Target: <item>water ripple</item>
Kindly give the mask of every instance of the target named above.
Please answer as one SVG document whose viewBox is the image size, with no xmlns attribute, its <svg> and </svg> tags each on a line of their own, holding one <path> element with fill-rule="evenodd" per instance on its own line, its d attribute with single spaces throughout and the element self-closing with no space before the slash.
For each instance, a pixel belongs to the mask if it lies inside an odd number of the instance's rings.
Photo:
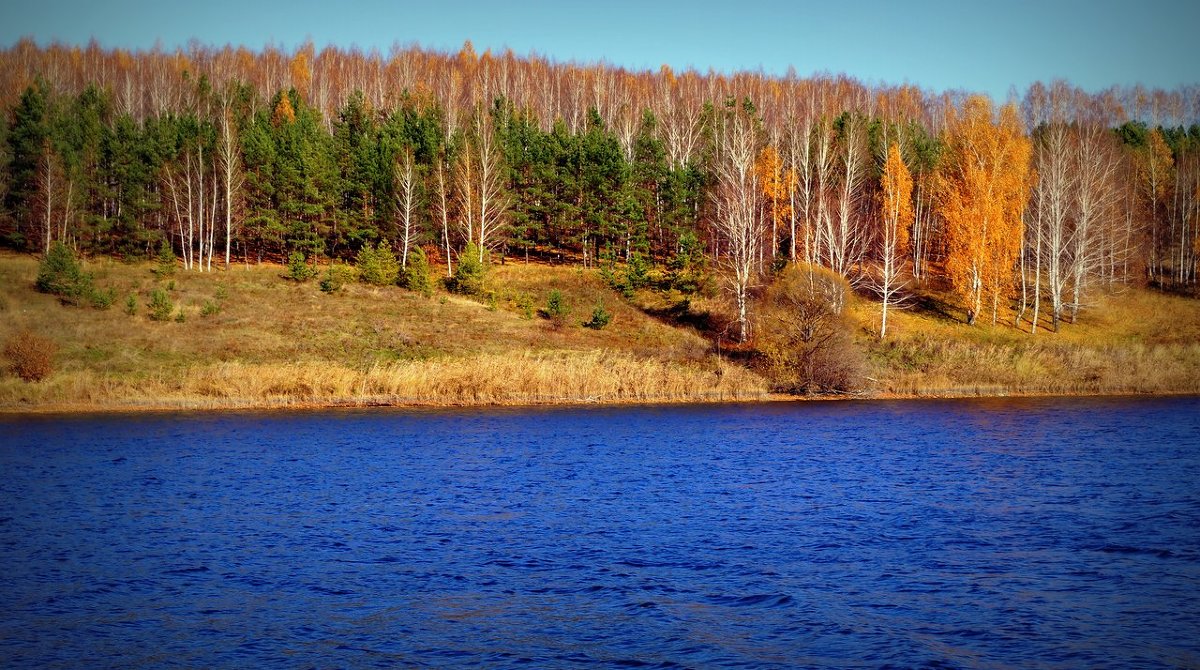
<svg viewBox="0 0 1200 670">
<path fill-rule="evenodd" d="M 545 410 L 386 411 L 0 418 L 0 657 L 5 668 L 142 667 L 597 667 L 601 668 L 968 667 L 1200 667 L 1200 400 L 1178 399 L 1020 400 Z"/>
</svg>

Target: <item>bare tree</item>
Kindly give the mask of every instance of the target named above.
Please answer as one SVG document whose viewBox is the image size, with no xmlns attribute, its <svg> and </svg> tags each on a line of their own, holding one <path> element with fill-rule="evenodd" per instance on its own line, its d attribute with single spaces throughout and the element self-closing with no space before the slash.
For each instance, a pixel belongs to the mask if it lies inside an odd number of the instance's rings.
<svg viewBox="0 0 1200 670">
<path fill-rule="evenodd" d="M 223 207 L 225 222 L 225 245 L 224 262 L 226 271 L 230 266 L 231 241 L 233 234 L 233 216 L 243 182 L 243 174 L 241 168 L 241 152 L 237 135 L 237 128 L 233 118 L 232 103 L 232 93 L 224 99 L 220 113 L 217 164 L 222 183 Z"/>
<path fill-rule="evenodd" d="M 401 154 L 396 175 L 397 208 L 400 219 L 400 226 L 402 238 L 402 254 L 401 263 L 402 267 L 407 267 L 407 259 L 411 241 L 415 232 L 416 182 L 413 153 L 411 148 L 406 147 Z"/>
<path fill-rule="evenodd" d="M 499 243 L 499 235 L 507 224 L 505 216 L 509 206 L 509 200 L 504 188 L 502 157 L 489 116 L 477 108 L 471 133 L 458 161 L 456 176 L 460 212 L 468 243 L 473 242 L 479 247 L 479 261 L 483 262 L 485 251 Z"/>
<path fill-rule="evenodd" d="M 725 255 L 721 260 L 727 269 L 736 305 L 740 341 L 745 342 L 749 337 L 748 302 L 749 292 L 757 276 L 756 270 L 766 227 L 761 200 L 761 191 L 755 166 L 760 144 L 758 124 L 748 103 L 738 105 L 731 100 L 721 118 L 715 139 L 714 175 L 716 184 L 712 196 L 715 209 L 714 227 L 724 242 Z"/>
<path fill-rule="evenodd" d="M 448 277 L 453 276 L 452 258 L 449 231 L 449 224 L 450 208 L 448 187 L 446 179 L 445 157 L 444 153 L 436 158 L 435 172 L 438 198 L 435 205 L 442 225 L 442 234 L 445 251 Z"/>
</svg>

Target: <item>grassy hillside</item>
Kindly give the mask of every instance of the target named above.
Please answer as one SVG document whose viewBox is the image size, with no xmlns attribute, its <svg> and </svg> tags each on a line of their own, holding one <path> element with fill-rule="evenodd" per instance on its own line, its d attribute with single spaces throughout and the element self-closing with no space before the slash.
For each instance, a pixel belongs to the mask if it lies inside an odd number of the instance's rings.
<svg viewBox="0 0 1200 670">
<path fill-rule="evenodd" d="M 490 298 L 470 299 L 438 291 L 429 299 L 399 288 L 350 284 L 336 294 L 322 294 L 315 281 L 298 283 L 284 279 L 280 266 L 240 266 L 211 273 L 177 272 L 172 278 L 156 278 L 149 264 L 126 264 L 102 259 L 86 264 L 99 286 L 116 289 L 115 305 L 106 310 L 61 305 L 57 298 L 33 290 L 38 264 L 34 257 L 0 254 L 0 344 L 27 329 L 56 343 L 53 372 L 41 382 L 24 382 L 6 369 L 0 373 L 0 410 L 276 406 L 318 404 L 495 404 L 735 400 L 767 398 L 771 382 L 744 364 L 729 362 L 697 328 L 712 328 L 722 307 L 719 299 L 693 299 L 690 310 L 681 312 L 641 295 L 632 303 L 606 286 L 595 271 L 515 263 L 494 267 L 488 281 Z M 1079 324 L 1064 324 L 1057 334 L 1044 327 L 1035 337 L 1008 325 L 967 327 L 932 295 L 919 307 L 891 313 L 888 340 L 877 341 L 878 305 L 856 297 L 847 310 L 856 345 L 865 353 L 863 395 L 884 396 L 1035 393 L 1200 392 L 1200 304 L 1190 299 L 1133 290 L 1104 299 L 1085 312 Z M 553 289 L 561 292 L 572 311 L 561 326 L 537 315 Z M 154 288 L 165 288 L 176 307 L 170 321 L 151 321 L 147 305 Z M 581 327 L 598 304 L 614 315 L 602 331 Z M 125 309 L 130 295 L 138 307 L 132 316 Z"/>
<path fill-rule="evenodd" d="M 440 404 L 731 400 L 762 397 L 767 389 L 762 378 L 709 354 L 707 342 L 694 333 L 665 325 L 626 305 L 594 276 L 569 269 L 511 265 L 494 268 L 489 279 L 495 299 L 479 301 L 439 292 L 429 299 L 399 288 L 351 284 L 332 296 L 321 292 L 316 281 L 297 283 L 284 279 L 280 266 L 236 266 L 227 272 L 200 273 L 179 271 L 172 278 L 156 279 L 149 265 L 100 260 L 86 264 L 99 286 L 116 288 L 116 301 L 109 310 L 62 306 L 56 298 L 33 290 L 38 264 L 33 257 L 0 254 L 0 343 L 26 328 L 58 343 L 55 372 L 42 382 L 26 383 L 6 371 L 0 377 L 0 408 L 238 406 L 321 404 L 431 403 Z M 185 321 L 152 322 L 146 306 L 155 287 L 173 287 L 169 294 Z M 574 311 L 561 328 L 535 314 L 553 288 L 561 291 Z M 599 302 L 613 315 L 612 324 L 600 331 L 581 327 Z M 135 316 L 124 312 L 129 294 L 139 303 Z M 204 304 L 220 306 L 218 313 L 204 315 Z"/>
<path fill-rule="evenodd" d="M 1031 334 L 1028 312 L 1019 330 L 1012 325 L 1013 313 L 1006 314 L 1007 323 L 966 326 L 960 315 L 932 294 L 911 309 L 889 312 L 889 337 L 882 342 L 870 334 L 878 332 L 879 305 L 858 300 L 850 311 L 858 328 L 857 339 L 866 348 L 874 390 L 884 395 L 986 395 L 1006 393 L 1049 394 L 1156 393 L 1200 393 L 1200 301 L 1141 289 L 1127 289 L 1098 299 L 1081 312 L 1078 324 L 1062 323 L 1057 333 L 1043 311 L 1036 334 Z"/>
</svg>

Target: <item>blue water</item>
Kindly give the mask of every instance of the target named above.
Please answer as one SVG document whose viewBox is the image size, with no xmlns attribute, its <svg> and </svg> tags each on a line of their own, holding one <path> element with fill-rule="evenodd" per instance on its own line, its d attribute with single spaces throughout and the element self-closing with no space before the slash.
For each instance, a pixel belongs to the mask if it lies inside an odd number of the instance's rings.
<svg viewBox="0 0 1200 670">
<path fill-rule="evenodd" d="M 646 408 L 177 414 L 0 418 L 0 665 L 7 667 L 881 667 L 1200 667 L 1200 399 L 1025 400 L 821 403 Z"/>
</svg>

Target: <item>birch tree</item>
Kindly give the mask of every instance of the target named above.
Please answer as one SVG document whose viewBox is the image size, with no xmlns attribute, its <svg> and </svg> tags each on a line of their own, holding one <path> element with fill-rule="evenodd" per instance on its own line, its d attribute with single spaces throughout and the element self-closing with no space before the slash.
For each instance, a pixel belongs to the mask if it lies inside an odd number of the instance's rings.
<svg viewBox="0 0 1200 670">
<path fill-rule="evenodd" d="M 947 136 L 946 159 L 939 180 L 939 210 L 946 223 L 946 275 L 967 313 L 967 324 L 974 325 L 983 305 L 984 297 L 989 298 L 995 323 L 1000 299 L 1013 284 L 1015 266 L 1021 248 L 1023 233 L 1023 211 L 1027 195 L 1031 147 L 1022 130 L 1014 106 L 1005 105 L 996 120 L 989 98 L 972 95 L 960 110 L 952 111 Z"/>
<path fill-rule="evenodd" d="M 233 218 L 244 180 L 242 171 L 240 142 L 232 107 L 232 95 L 228 95 L 223 102 L 219 118 L 219 134 L 217 152 L 218 173 L 222 184 L 223 209 L 225 229 L 224 265 L 227 271 L 230 266 L 231 242 L 233 235 Z"/>
<path fill-rule="evenodd" d="M 898 144 L 893 143 L 888 146 L 881 182 L 881 204 L 879 220 L 879 264 L 875 287 L 881 298 L 881 313 L 880 340 L 886 336 L 889 304 L 894 304 L 896 294 L 904 288 L 903 273 L 909 254 L 910 228 L 913 224 L 914 216 L 912 201 L 913 179 L 902 157 Z"/>
<path fill-rule="evenodd" d="M 407 268 L 409 249 L 415 232 L 416 200 L 417 179 L 415 172 L 413 153 L 411 147 L 405 147 L 401 153 L 395 173 L 397 206 L 397 212 L 399 216 L 399 227 L 402 240 L 401 261 L 401 267 Z"/>
<path fill-rule="evenodd" d="M 749 338 L 748 304 L 749 292 L 757 277 L 756 270 L 765 231 L 765 219 L 762 205 L 762 191 L 755 165 L 760 145 L 758 124 L 749 101 L 739 105 L 731 99 L 720 118 L 715 138 L 713 172 L 715 185 L 712 196 L 715 213 L 713 224 L 723 243 L 724 256 L 718 260 L 726 267 L 736 307 L 739 341 L 744 342 Z"/>
</svg>

